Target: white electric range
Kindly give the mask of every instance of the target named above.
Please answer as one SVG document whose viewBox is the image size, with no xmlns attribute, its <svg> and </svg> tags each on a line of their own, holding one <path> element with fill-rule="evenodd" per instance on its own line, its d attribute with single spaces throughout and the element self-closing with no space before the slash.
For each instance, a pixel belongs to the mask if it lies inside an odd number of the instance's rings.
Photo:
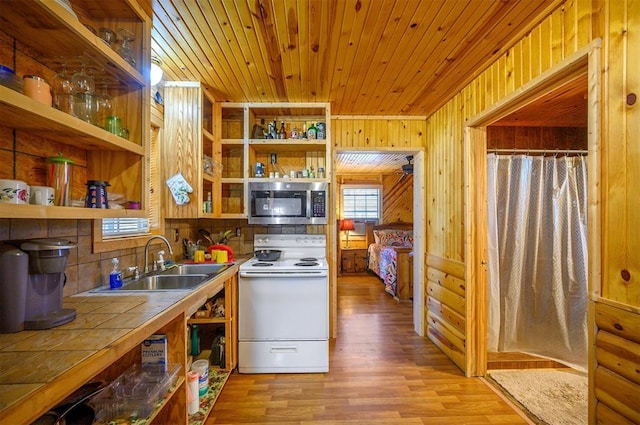
<svg viewBox="0 0 640 425">
<path fill-rule="evenodd" d="M 310 235 L 260 234 L 254 236 L 254 250 L 266 249 L 281 250 L 281 257 L 275 261 L 265 261 L 254 258 L 240 265 L 239 278 L 239 360 L 238 369 L 240 373 L 287 373 L 328 372 L 329 307 L 328 266 L 326 259 L 326 237 L 322 235 Z"/>
</svg>

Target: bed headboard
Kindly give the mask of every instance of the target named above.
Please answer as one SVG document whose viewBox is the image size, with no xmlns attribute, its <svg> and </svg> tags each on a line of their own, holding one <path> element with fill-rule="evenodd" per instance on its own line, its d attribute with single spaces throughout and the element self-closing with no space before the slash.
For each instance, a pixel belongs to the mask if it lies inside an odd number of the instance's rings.
<svg viewBox="0 0 640 425">
<path fill-rule="evenodd" d="M 398 230 L 413 230 L 413 223 L 403 222 L 395 222 L 376 225 L 372 224 L 374 223 L 366 222 L 366 239 L 367 247 L 372 243 L 374 243 L 374 239 L 373 230 L 391 229 Z"/>
</svg>

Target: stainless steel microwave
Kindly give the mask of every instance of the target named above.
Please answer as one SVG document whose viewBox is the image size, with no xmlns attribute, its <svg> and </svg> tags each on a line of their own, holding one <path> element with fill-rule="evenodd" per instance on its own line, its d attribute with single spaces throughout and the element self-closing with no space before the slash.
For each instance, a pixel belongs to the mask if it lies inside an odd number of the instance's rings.
<svg viewBox="0 0 640 425">
<path fill-rule="evenodd" d="M 249 224 L 285 224 L 327 224 L 328 201 L 327 196 L 328 184 L 324 182 L 303 182 L 270 181 L 266 182 L 249 182 Z"/>
</svg>

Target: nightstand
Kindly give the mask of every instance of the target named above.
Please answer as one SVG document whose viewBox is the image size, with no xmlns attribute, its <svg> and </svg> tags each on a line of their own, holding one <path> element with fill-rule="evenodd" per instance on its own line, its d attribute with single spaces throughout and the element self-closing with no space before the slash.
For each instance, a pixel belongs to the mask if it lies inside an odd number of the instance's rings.
<svg viewBox="0 0 640 425">
<path fill-rule="evenodd" d="M 366 272 L 367 266 L 367 248 L 341 248 L 341 269 L 342 273 L 361 273 Z"/>
</svg>

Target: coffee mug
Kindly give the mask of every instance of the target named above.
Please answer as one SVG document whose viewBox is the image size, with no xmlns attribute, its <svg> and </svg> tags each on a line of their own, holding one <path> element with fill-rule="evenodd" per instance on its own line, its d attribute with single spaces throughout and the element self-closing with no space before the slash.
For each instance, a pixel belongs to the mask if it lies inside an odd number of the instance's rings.
<svg viewBox="0 0 640 425">
<path fill-rule="evenodd" d="M 122 120 L 121 118 L 117 116 L 110 115 L 105 118 L 105 125 L 104 129 L 112 133 L 120 136 L 122 131 Z"/>
<path fill-rule="evenodd" d="M 29 204 L 29 193 L 30 195 L 29 187 L 26 182 L 18 180 L 0 179 L 0 202 L 4 203 L 21 204 Z"/>
<path fill-rule="evenodd" d="M 30 186 L 30 204 L 49 206 L 53 206 L 55 199 L 55 191 L 53 187 L 41 186 Z"/>
</svg>

